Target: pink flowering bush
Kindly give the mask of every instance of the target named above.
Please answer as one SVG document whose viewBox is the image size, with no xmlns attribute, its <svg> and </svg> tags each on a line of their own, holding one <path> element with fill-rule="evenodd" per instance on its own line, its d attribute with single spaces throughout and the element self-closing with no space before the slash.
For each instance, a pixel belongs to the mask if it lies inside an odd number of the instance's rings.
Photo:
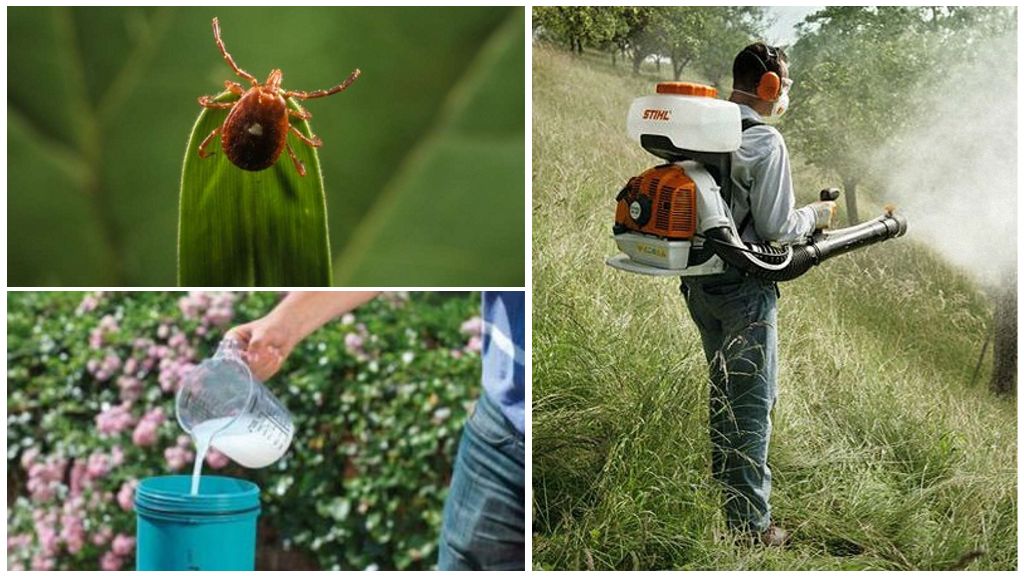
<svg viewBox="0 0 1024 576">
<path fill-rule="evenodd" d="M 174 417 L 174 393 L 185 374 L 212 353 L 226 329 L 266 314 L 281 296 L 273 293 L 11 293 L 8 302 L 8 569 L 133 569 L 135 560 L 134 496 L 141 478 L 191 472 L 196 452 Z M 434 565 L 441 512 L 461 427 L 479 390 L 479 295 L 451 293 L 391 293 L 327 325 L 298 346 L 280 374 L 267 384 L 292 411 L 297 429 L 293 445 L 281 462 L 260 471 L 241 468 L 215 449 L 206 455 L 204 473 L 243 477 L 259 484 L 262 493 L 261 548 L 298 550 L 323 568 L 429 568 Z"/>
</svg>

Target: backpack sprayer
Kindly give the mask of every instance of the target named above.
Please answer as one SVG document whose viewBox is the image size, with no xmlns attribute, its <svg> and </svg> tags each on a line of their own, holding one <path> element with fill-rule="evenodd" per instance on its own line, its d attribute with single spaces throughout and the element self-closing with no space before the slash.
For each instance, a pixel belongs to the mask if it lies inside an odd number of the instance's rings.
<svg viewBox="0 0 1024 576">
<path fill-rule="evenodd" d="M 618 194 L 613 234 L 621 253 L 608 259 L 607 264 L 618 269 L 655 276 L 700 276 L 722 273 L 727 264 L 750 275 L 770 281 L 793 280 L 828 258 L 905 234 L 908 221 L 889 208 L 879 217 L 848 228 L 816 231 L 804 244 L 783 245 L 742 242 L 730 210 L 732 193 L 731 156 L 740 146 L 743 127 L 738 104 L 716 99 L 716 89 L 705 85 L 677 82 L 658 83 L 656 95 L 640 97 L 632 102 L 627 119 L 627 134 L 649 152 L 669 162 L 632 177 Z M 835 200 L 840 192 L 836 188 L 821 191 L 821 200 Z"/>
</svg>

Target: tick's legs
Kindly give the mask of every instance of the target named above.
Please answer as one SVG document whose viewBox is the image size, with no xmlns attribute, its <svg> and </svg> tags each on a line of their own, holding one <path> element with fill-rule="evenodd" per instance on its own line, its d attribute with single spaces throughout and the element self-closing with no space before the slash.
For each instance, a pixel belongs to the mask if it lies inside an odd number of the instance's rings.
<svg viewBox="0 0 1024 576">
<path fill-rule="evenodd" d="M 306 110 L 300 107 L 298 110 L 288 109 L 289 116 L 303 120 L 307 120 L 312 118 L 312 114 Z"/>
<path fill-rule="evenodd" d="M 286 143 L 286 148 L 294 164 L 296 169 L 300 176 L 304 177 L 306 175 L 306 171 L 304 166 L 302 162 L 298 159 L 295 153 L 290 145 Z"/>
<path fill-rule="evenodd" d="M 355 69 L 344 82 L 328 90 L 319 90 L 310 92 L 298 91 L 285 91 L 285 97 L 294 97 L 300 99 L 308 99 L 324 97 L 343 91 L 360 76 L 361 72 L 359 69 Z"/>
<path fill-rule="evenodd" d="M 221 36 L 218 19 L 215 17 L 212 22 L 212 25 L 216 43 L 225 60 L 237 75 L 249 81 L 254 85 L 260 84 L 257 79 L 247 72 L 239 68 L 231 56 L 227 51 Z"/>
<path fill-rule="evenodd" d="M 226 102 L 214 102 L 216 96 L 204 96 L 206 95 L 198 97 L 198 102 L 202 107 L 212 109 L 231 109 L 238 101 Z"/>
<path fill-rule="evenodd" d="M 212 140 L 221 130 L 223 126 L 219 126 L 210 133 L 201 143 L 198 148 L 198 153 L 201 158 L 205 158 L 211 155 L 206 153 L 205 150 L 206 147 Z"/>
<path fill-rule="evenodd" d="M 297 129 L 294 125 L 290 125 L 289 130 L 295 134 L 299 139 L 308 145 L 315 148 L 322 146 L 323 142 L 320 138 L 314 135 L 310 138 L 308 138 Z"/>
<path fill-rule="evenodd" d="M 245 92 L 245 88 L 241 84 L 228 80 L 226 80 L 224 84 L 227 90 L 236 95 L 242 96 Z"/>
</svg>

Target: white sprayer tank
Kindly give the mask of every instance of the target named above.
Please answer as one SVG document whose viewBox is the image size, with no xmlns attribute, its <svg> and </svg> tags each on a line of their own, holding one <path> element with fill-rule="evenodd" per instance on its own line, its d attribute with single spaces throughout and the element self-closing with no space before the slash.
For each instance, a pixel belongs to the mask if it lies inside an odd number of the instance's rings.
<svg viewBox="0 0 1024 576">
<path fill-rule="evenodd" d="M 710 86 L 680 82 L 665 82 L 657 85 L 657 94 L 637 98 L 632 103 L 627 116 L 627 133 L 630 138 L 643 145 L 642 136 L 666 137 L 673 148 L 683 151 L 718 154 L 728 154 L 740 148 L 742 134 L 740 108 L 734 103 L 717 99 L 717 91 Z M 658 276 L 676 275 L 697 276 L 721 273 L 725 265 L 717 255 L 703 263 L 690 267 L 688 263 L 691 245 L 700 246 L 688 240 L 673 240 L 636 232 L 616 233 L 615 240 L 622 253 L 608 259 L 607 263 L 612 267 L 636 273 Z M 708 171 L 698 161 L 675 161 L 697 185 L 698 233 L 710 227 L 732 225 L 731 215 L 720 194 L 719 186 Z M 665 149 L 664 142 L 650 142 L 655 148 Z M 644 145 L 649 151 L 664 158 L 659 152 Z"/>
<path fill-rule="evenodd" d="M 738 105 L 714 97 L 714 88 L 688 83 L 662 83 L 657 86 L 658 93 L 633 100 L 627 118 L 627 135 L 639 143 L 643 134 L 666 136 L 676 148 L 693 151 L 722 153 L 735 151 L 741 144 L 741 117 Z"/>
</svg>

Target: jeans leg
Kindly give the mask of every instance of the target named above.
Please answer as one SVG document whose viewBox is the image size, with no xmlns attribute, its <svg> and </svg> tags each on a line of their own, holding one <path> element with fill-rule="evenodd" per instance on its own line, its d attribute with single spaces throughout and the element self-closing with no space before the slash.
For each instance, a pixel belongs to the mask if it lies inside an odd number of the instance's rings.
<svg viewBox="0 0 1024 576">
<path fill-rule="evenodd" d="M 732 529 L 762 531 L 770 524 L 770 505 L 771 472 L 767 464 L 767 453 L 771 432 L 770 412 L 775 403 L 777 375 L 776 293 L 773 286 L 748 278 L 725 277 L 689 286 L 687 301 L 691 314 L 701 333 L 710 372 L 709 421 L 712 449 L 712 473 L 723 488 L 727 521 Z"/>
<path fill-rule="evenodd" d="M 724 322 L 726 336 L 719 363 L 724 371 L 724 399 L 716 443 L 724 455 L 720 462 L 722 466 L 716 475 L 726 486 L 725 507 L 729 526 L 735 529 L 759 532 L 767 529 L 771 521 L 770 512 L 771 471 L 766 462 L 771 433 L 771 413 L 776 397 L 777 360 L 776 295 L 773 287 L 753 282 L 744 298 L 728 309 L 729 313 Z"/>
<path fill-rule="evenodd" d="M 463 431 L 448 497 L 445 504 L 442 532 L 439 550 L 438 568 L 442 570 L 525 570 L 525 446 L 523 438 L 483 393 L 472 416 Z"/>
</svg>

